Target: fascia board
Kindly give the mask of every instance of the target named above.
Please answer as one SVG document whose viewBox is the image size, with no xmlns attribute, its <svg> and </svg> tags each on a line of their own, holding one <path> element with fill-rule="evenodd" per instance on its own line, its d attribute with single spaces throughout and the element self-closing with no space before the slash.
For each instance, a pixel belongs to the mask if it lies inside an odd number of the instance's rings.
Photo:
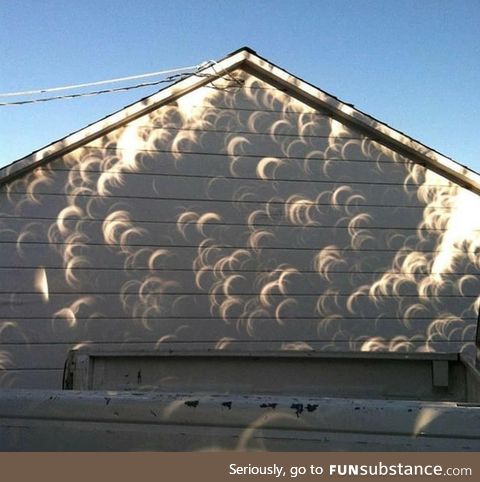
<svg viewBox="0 0 480 482">
<path fill-rule="evenodd" d="M 265 76 L 281 84 L 294 93 L 307 99 L 315 105 L 330 112 L 334 115 L 360 127 L 371 134 L 380 141 L 384 141 L 411 154 L 423 161 L 438 172 L 445 174 L 454 181 L 480 194 L 480 175 L 453 160 L 442 155 L 396 130 L 378 121 L 347 104 L 342 102 L 323 91 L 296 77 L 284 70 L 257 56 L 247 52 L 246 60 L 249 65 L 260 72 Z"/>
</svg>

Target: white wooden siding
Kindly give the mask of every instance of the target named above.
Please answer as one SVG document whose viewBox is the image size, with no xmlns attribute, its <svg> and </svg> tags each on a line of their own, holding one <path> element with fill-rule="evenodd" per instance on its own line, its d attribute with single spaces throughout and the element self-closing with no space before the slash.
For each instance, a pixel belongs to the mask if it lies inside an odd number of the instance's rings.
<svg viewBox="0 0 480 482">
<path fill-rule="evenodd" d="M 227 78 L 196 90 L 3 186 L 0 193 L 0 366 L 4 386 L 59 388 L 67 351 L 78 344 L 149 349 L 176 346 L 189 349 L 274 350 L 292 349 L 461 351 L 472 349 L 478 309 L 478 222 L 471 217 L 479 205 L 479 197 L 326 114 L 318 111 L 249 73 L 238 71 L 234 75 L 246 80 L 241 88 Z"/>
</svg>

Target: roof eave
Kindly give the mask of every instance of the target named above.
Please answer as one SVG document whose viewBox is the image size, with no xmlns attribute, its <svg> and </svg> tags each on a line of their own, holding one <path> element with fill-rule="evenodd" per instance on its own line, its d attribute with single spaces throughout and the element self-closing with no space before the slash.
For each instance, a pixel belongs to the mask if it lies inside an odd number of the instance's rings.
<svg viewBox="0 0 480 482">
<path fill-rule="evenodd" d="M 421 143 L 394 129 L 351 106 L 341 101 L 312 85 L 298 78 L 281 68 L 255 55 L 246 54 L 248 64 L 259 70 L 266 76 L 287 87 L 290 91 L 323 109 L 329 111 L 335 116 L 360 127 L 376 139 L 413 156 L 438 172 L 444 174 L 449 178 L 466 187 L 480 194 L 480 175 L 455 161 L 433 150 Z"/>
<path fill-rule="evenodd" d="M 358 126 L 377 140 L 411 155 L 416 159 L 459 184 L 480 194 L 480 175 L 460 164 L 381 122 L 293 75 L 259 56 L 247 46 L 230 54 L 221 60 L 201 70 L 202 76 L 193 75 L 174 84 L 158 92 L 35 152 L 5 167 L 0 170 L 0 185 L 28 171 L 70 151 L 104 134 L 157 108 L 163 104 L 211 81 L 211 80 L 237 68 L 244 63 L 254 70 L 287 88 L 290 92 L 331 113 L 336 117 Z"/>
</svg>

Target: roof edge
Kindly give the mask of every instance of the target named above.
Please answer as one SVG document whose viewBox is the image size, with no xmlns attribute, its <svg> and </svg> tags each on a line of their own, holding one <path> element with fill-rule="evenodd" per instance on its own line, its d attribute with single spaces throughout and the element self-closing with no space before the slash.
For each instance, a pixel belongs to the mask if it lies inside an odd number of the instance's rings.
<svg viewBox="0 0 480 482">
<path fill-rule="evenodd" d="M 332 95 L 301 79 L 256 54 L 247 53 L 247 63 L 271 79 L 285 86 L 290 90 L 314 104 L 330 112 L 335 116 L 360 127 L 380 142 L 386 143 L 409 154 L 422 161 L 429 167 L 439 171 L 459 184 L 480 194 L 480 174 L 414 139 L 350 105 L 340 100 Z"/>
<path fill-rule="evenodd" d="M 208 65 L 198 71 L 208 75 L 208 77 L 192 75 L 169 86 L 71 134 L 0 169 L 0 185 L 5 183 L 18 176 L 74 149 L 159 107 L 162 103 L 182 95 L 211 81 L 212 78 L 219 77 L 245 63 L 255 71 L 286 87 L 289 91 L 330 112 L 334 115 L 363 129 L 377 140 L 409 154 L 462 186 L 472 190 L 480 195 L 480 175 L 474 171 L 447 157 L 380 121 L 344 102 L 313 85 L 299 78 L 258 55 L 248 45 L 232 52 L 213 65 Z"/>
<path fill-rule="evenodd" d="M 212 65 L 207 65 L 188 77 L 176 82 L 153 94 L 129 105 L 62 138 L 7 165 L 0 169 L 0 185 L 5 183 L 35 168 L 48 162 L 54 158 L 65 154 L 80 146 L 93 140 L 157 108 L 163 103 L 170 99 L 178 97 L 207 83 L 229 71 L 236 68 L 245 61 L 248 54 L 254 52 L 251 48 L 245 47 L 230 54 Z M 201 72 L 202 76 L 194 75 Z"/>
</svg>

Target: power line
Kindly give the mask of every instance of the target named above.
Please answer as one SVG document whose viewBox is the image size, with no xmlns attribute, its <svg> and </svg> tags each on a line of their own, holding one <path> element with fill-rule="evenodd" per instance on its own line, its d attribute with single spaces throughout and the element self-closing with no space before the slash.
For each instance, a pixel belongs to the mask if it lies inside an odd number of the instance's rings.
<svg viewBox="0 0 480 482">
<path fill-rule="evenodd" d="M 0 93 L 0 97 L 26 96 L 27 95 L 41 94 L 61 91 L 100 85 L 108 84 L 151 77 L 178 72 L 195 69 L 197 70 L 204 65 L 200 64 L 198 65 L 190 66 L 171 69 L 149 73 L 136 75 L 105 80 L 85 83 L 74 84 L 66 86 L 57 87 L 15 92 L 4 93 Z"/>
<path fill-rule="evenodd" d="M 158 81 L 142 83 L 129 86 L 101 90 L 88 92 L 41 98 L 36 99 L 8 102 L 1 102 L 0 107 L 7 106 L 15 106 L 38 103 L 60 100 L 71 99 L 75 98 L 100 95 L 103 94 L 127 91 L 140 88 L 158 85 L 164 83 L 168 83 L 185 78 L 191 75 L 191 73 L 187 73 L 183 74 L 177 74 Z"/>
<path fill-rule="evenodd" d="M 166 73 L 181 72 L 167 77 L 161 80 L 114 88 L 55 96 L 25 100 L 6 102 L 0 102 L 0 107 L 7 106 L 14 106 L 77 98 L 126 91 L 146 87 L 158 85 L 164 83 L 170 83 L 174 81 L 182 80 L 192 75 L 200 77 L 212 77 L 212 75 L 204 74 L 200 73 L 201 70 L 212 65 L 212 61 L 207 61 L 197 65 L 178 68 L 150 73 L 93 82 L 57 87 L 18 92 L 12 92 L 0 94 L 0 97 L 9 97 L 42 94 L 92 86 L 101 85 L 130 80 L 156 76 L 161 75 Z M 230 74 L 226 74 L 229 79 L 234 81 L 238 85 L 243 85 L 242 80 L 237 79 Z"/>
</svg>

